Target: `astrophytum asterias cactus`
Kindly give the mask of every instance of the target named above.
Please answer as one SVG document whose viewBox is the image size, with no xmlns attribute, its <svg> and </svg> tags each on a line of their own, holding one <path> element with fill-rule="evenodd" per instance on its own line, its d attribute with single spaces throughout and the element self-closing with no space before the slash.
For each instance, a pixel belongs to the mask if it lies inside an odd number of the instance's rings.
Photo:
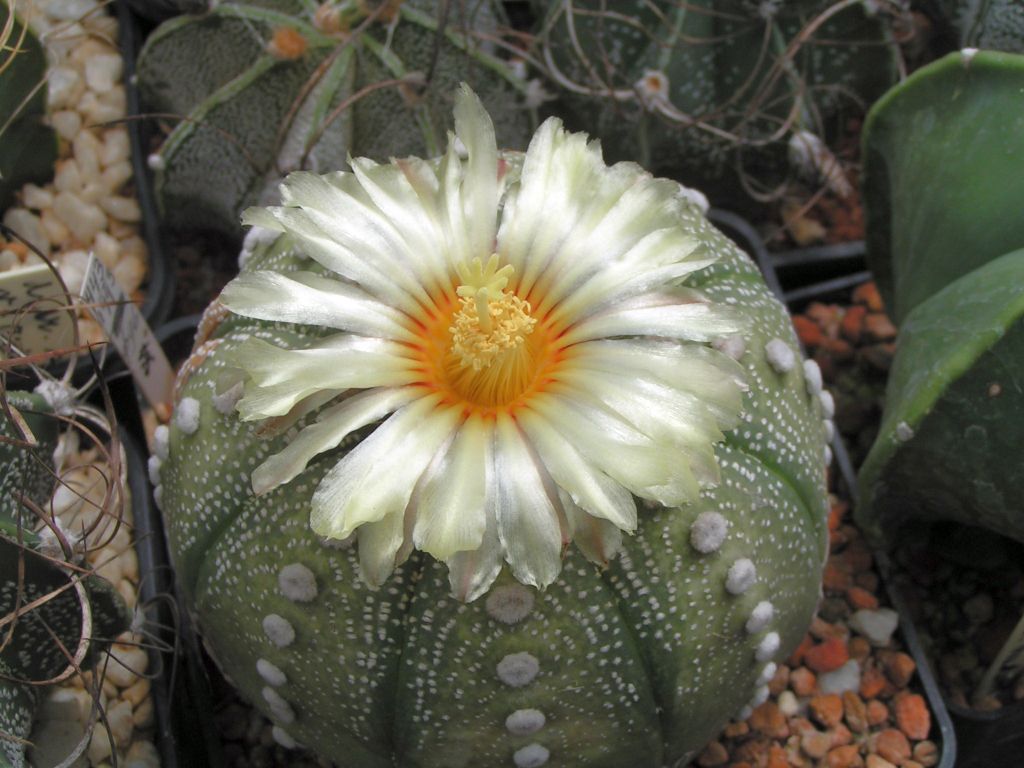
<svg viewBox="0 0 1024 768">
<path fill-rule="evenodd" d="M 600 138 L 611 160 L 635 160 L 654 170 L 705 186 L 714 182 L 716 197 L 737 196 L 740 181 L 758 197 L 784 188 L 789 155 L 799 170 L 846 194 L 850 186 L 824 140 L 832 137 L 837 120 L 859 113 L 896 80 L 899 51 L 888 30 L 896 3 L 836 3 L 829 0 L 663 0 L 628 4 L 585 1 L 544 3 L 547 14 L 538 33 L 538 55 L 549 74 L 558 112 L 573 127 L 582 128 Z"/>
<path fill-rule="evenodd" d="M 454 135 L 440 160 L 354 161 L 351 173 L 292 175 L 284 185 L 282 207 L 253 210 L 242 273 L 208 310 L 181 375 L 172 424 L 159 430 L 152 463 L 181 585 L 221 669 L 275 722 L 280 743 L 300 742 L 350 766 L 682 766 L 732 716 L 763 699 L 777 662 L 799 641 L 816 606 L 825 545 L 824 463 L 827 404 L 816 365 L 801 362 L 788 317 L 747 257 L 711 226 L 678 183 L 652 177 L 633 164 L 604 165 L 598 146 L 548 120 L 523 154 L 498 153 L 490 118 L 465 88 L 456 98 Z"/>
<path fill-rule="evenodd" d="M 333 169 L 343 167 L 349 154 L 382 157 L 441 152 L 451 112 L 450 94 L 461 80 L 470 82 L 496 117 L 501 145 L 520 148 L 530 134 L 521 92 L 527 87 L 499 56 L 500 4 L 485 2 L 456 7 L 438 19 L 439 4 L 425 0 L 313 3 L 302 0 L 227 0 L 213 4 L 204 14 L 177 17 L 163 24 L 149 37 L 138 61 L 139 84 L 146 110 L 176 126 L 151 162 L 162 219 L 172 227 L 188 230 L 207 227 L 240 237 L 239 213 L 275 191 L 282 176 L 296 169 Z"/>
<path fill-rule="evenodd" d="M 1024 81 L 1024 55 L 963 50 L 920 70 L 876 105 L 864 127 L 865 196 L 869 260 L 893 314 L 899 321 L 899 341 L 888 385 L 884 417 L 878 437 L 862 469 L 860 519 L 869 532 L 895 546 L 901 525 L 909 519 L 948 520 L 983 527 L 1024 542 L 1024 418 L 1024 226 L 1019 205 L 1024 196 L 1024 111 L 1020 110 Z"/>
</svg>

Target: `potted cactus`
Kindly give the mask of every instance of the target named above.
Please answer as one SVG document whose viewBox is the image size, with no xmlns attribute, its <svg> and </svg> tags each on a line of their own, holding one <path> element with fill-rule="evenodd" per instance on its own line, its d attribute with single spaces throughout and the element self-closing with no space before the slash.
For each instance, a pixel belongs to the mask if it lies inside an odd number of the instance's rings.
<svg viewBox="0 0 1024 768">
<path fill-rule="evenodd" d="M 860 521 L 876 539 L 892 549 L 907 539 L 908 525 L 956 523 L 941 530 L 979 563 L 997 564 L 1005 549 L 1024 543 L 1024 517 L 1016 500 L 1024 489 L 1020 379 L 1024 348 L 1024 303 L 1020 289 L 1024 276 L 1024 231 L 1015 205 L 1024 195 L 1024 121 L 1018 104 L 1024 83 L 1024 56 L 968 49 L 951 55 L 921 70 L 879 102 L 868 118 L 864 141 L 869 263 L 901 329 L 879 435 L 861 471 Z M 1021 748 L 1024 703 L 1005 702 L 998 713 L 979 713 L 952 702 L 964 765 L 1010 765 Z M 1006 626 L 1001 649 L 992 654 L 988 671 L 977 676 L 971 702 L 985 707 L 1000 703 L 993 695 L 996 683 L 1021 677 L 1020 659 L 1024 641 L 1024 612 L 1018 608 L 1018 629 Z"/>
<path fill-rule="evenodd" d="M 825 548 L 825 418 L 817 368 L 802 364 L 787 316 L 750 261 L 710 225 L 685 189 L 625 163 L 606 167 L 595 144 L 549 120 L 523 153 L 497 152 L 494 126 L 476 95 L 464 87 L 455 98 L 455 132 L 439 160 L 353 161 L 351 172 L 291 175 L 282 188 L 283 206 L 250 209 L 242 272 L 208 310 L 179 377 L 174 417 L 158 431 L 152 465 L 180 587 L 211 653 L 228 679 L 274 722 L 279 744 L 302 744 L 354 766 L 572 763 L 579 766 L 685 765 L 731 716 L 763 700 L 776 663 L 799 641 L 817 603 Z"/>
</svg>

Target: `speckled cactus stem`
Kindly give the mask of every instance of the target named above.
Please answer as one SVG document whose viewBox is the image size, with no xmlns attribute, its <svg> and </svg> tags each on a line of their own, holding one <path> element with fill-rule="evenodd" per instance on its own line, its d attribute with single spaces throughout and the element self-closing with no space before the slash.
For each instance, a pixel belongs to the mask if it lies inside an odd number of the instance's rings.
<svg viewBox="0 0 1024 768">
<path fill-rule="evenodd" d="M 865 125 L 865 199 L 870 263 L 900 324 L 899 342 L 889 379 L 883 424 L 860 474 L 861 498 L 858 519 L 884 546 L 896 546 L 901 526 L 909 520 L 952 520 L 1024 541 L 1024 518 L 1019 501 L 1024 489 L 1024 396 L 1020 383 L 1024 374 L 1024 229 L 1016 201 L 1024 198 L 1024 116 L 1019 107 L 1024 83 L 1024 56 L 981 51 L 964 51 L 948 56 L 918 72 L 877 104 Z"/>
<path fill-rule="evenodd" d="M 611 160 L 634 160 L 655 171 L 700 187 L 722 205 L 737 206 L 783 193 L 796 174 L 842 197 L 853 191 L 838 160 L 829 147 L 846 117 L 858 114 L 896 80 L 899 52 L 888 27 L 902 11 L 895 3 L 831 2 L 827 0 L 701 0 L 682 3 L 666 0 L 639 4 L 589 1 L 537 3 L 544 16 L 539 32 L 537 58 L 544 62 L 553 103 L 548 106 L 570 125 L 598 136 Z"/>
<path fill-rule="evenodd" d="M 824 472 L 827 407 L 816 365 L 802 362 L 788 316 L 745 255 L 712 226 L 677 183 L 651 177 L 632 164 L 605 166 L 597 145 L 549 120 L 522 154 L 497 152 L 491 122 L 472 93 L 463 90 L 456 100 L 456 140 L 438 161 L 355 162 L 352 173 L 292 176 L 285 185 L 283 207 L 253 211 L 242 273 L 207 311 L 180 377 L 173 422 L 158 430 L 152 466 L 181 588 L 223 673 L 274 722 L 279 744 L 302 744 L 354 768 L 440 766 L 608 768 L 682 766 L 734 715 L 763 701 L 777 664 L 799 641 L 816 607 L 826 542 Z"/>
<path fill-rule="evenodd" d="M 139 86 L 147 109 L 175 127 L 157 154 L 150 158 L 161 215 L 166 225 L 181 230 L 214 229 L 240 239 L 239 215 L 249 204 L 272 202 L 279 182 L 287 172 L 304 168 L 325 170 L 343 167 L 349 155 L 381 157 L 440 153 L 450 122 L 450 94 L 461 80 L 471 82 L 496 117 L 501 145 L 521 149 L 529 135 L 528 113 L 524 108 L 525 82 L 516 76 L 503 57 L 505 49 L 495 44 L 504 23 L 500 4 L 492 1 L 453 5 L 449 14 L 438 16 L 441 5 L 427 0 L 366 2 L 290 0 L 262 1 L 224 0 L 202 14 L 178 17 L 164 23 L 148 39 L 138 61 Z"/>
</svg>

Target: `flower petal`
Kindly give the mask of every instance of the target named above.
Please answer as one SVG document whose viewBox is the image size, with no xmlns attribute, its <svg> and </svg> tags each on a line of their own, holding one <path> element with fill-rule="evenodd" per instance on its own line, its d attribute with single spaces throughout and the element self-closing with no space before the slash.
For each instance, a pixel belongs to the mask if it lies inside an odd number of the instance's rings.
<svg viewBox="0 0 1024 768">
<path fill-rule="evenodd" d="M 468 156 L 461 189 L 461 202 L 464 213 L 470 257 L 477 256 L 484 260 L 493 252 L 499 199 L 498 159 L 494 127 L 491 119 L 477 95 L 463 82 L 456 95 L 454 108 L 455 132 L 466 148 Z"/>
<path fill-rule="evenodd" d="M 391 339 L 416 340 L 403 323 L 404 315 L 380 302 L 357 286 L 311 273 L 292 273 L 288 275 L 267 270 L 242 273 L 226 286 L 220 297 L 223 304 L 232 312 L 248 317 L 265 320 L 309 324 L 340 329 L 354 333 Z"/>
<path fill-rule="evenodd" d="M 413 388 L 383 388 L 358 393 L 323 411 L 315 423 L 304 428 L 287 445 L 283 450 L 271 456 L 252 472 L 252 484 L 254 493 L 260 495 L 296 477 L 316 455 L 335 448 L 352 432 L 376 421 L 418 396 Z"/>
<path fill-rule="evenodd" d="M 404 540 L 404 513 L 400 510 L 390 512 L 378 521 L 367 523 L 360 528 L 357 543 L 361 578 L 373 589 L 377 589 L 387 580 L 396 566 L 399 552 Z"/>
<path fill-rule="evenodd" d="M 605 568 L 622 547 L 622 529 L 607 520 L 595 517 L 576 505 L 564 490 L 559 489 L 559 496 L 568 521 L 574 542 L 587 559 L 603 568 Z"/>
<path fill-rule="evenodd" d="M 497 482 L 497 521 L 498 535 L 514 576 L 522 583 L 544 588 L 556 579 L 561 569 L 562 544 L 568 542 L 568 531 L 563 529 L 559 513 L 546 490 L 543 470 L 535 459 L 515 422 L 506 414 L 500 414 L 497 419 L 495 434 L 495 478 Z"/>
<path fill-rule="evenodd" d="M 253 336 L 233 349 L 228 363 L 246 371 L 250 377 L 243 397 L 236 406 L 243 420 L 253 420 L 287 414 L 293 406 L 307 396 L 322 390 L 339 390 L 410 384 L 418 378 L 411 361 L 404 357 L 404 349 L 396 342 L 338 333 L 307 348 L 294 350 L 283 349 Z"/>
<path fill-rule="evenodd" d="M 486 504 L 486 525 L 479 548 L 475 550 L 459 552 L 450 557 L 446 563 L 449 570 L 449 580 L 453 595 L 462 602 L 471 602 L 487 592 L 501 570 L 505 553 L 497 532 L 497 525 L 495 509 L 494 484 L 488 480 L 488 500 Z"/>
<path fill-rule="evenodd" d="M 459 410 L 439 407 L 440 396 L 430 395 L 419 399 L 397 411 L 335 465 L 322 479 L 311 500 L 311 526 L 317 534 L 331 538 L 344 539 L 363 524 L 379 521 L 392 514 L 403 515 L 417 482 L 442 444 L 446 441 L 458 422 Z"/>
<path fill-rule="evenodd" d="M 491 433 L 479 415 L 474 414 L 458 427 L 450 445 L 443 446 L 415 492 L 414 501 L 416 510 L 412 541 L 416 547 L 440 560 L 447 560 L 457 552 L 479 548 L 486 525 L 486 466 L 489 461 Z"/>
<path fill-rule="evenodd" d="M 616 481 L 588 463 L 570 443 L 542 417 L 526 407 L 518 416 L 520 424 L 539 454 L 552 478 L 574 503 L 587 513 L 609 521 L 616 527 L 629 531 L 635 531 L 637 522 L 635 502 L 632 495 Z"/>
</svg>

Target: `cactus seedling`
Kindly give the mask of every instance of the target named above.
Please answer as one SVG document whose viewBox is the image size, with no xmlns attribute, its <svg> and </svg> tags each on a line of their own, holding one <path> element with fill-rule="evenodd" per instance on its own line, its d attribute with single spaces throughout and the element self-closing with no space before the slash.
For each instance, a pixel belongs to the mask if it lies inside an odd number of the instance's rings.
<svg viewBox="0 0 1024 768">
<path fill-rule="evenodd" d="M 519 92 L 526 87 L 494 53 L 502 11 L 496 2 L 452 6 L 449 14 L 436 17 L 438 4 L 426 2 L 284 2 L 221 2 L 202 15 L 177 17 L 165 23 L 150 36 L 138 60 L 139 85 L 148 109 L 180 120 L 153 161 L 155 186 L 164 222 L 178 229 L 210 228 L 241 237 L 238 216 L 245 207 L 273 195 L 283 174 L 299 168 L 341 168 L 349 155 L 389 156 L 440 151 L 448 123 L 451 90 L 463 79 L 471 82 L 497 117 L 501 145 L 521 147 L 529 132 Z"/>
<path fill-rule="evenodd" d="M 738 710 L 762 702 L 777 662 L 798 642 L 816 606 L 825 544 L 824 434 L 819 374 L 813 364 L 801 365 L 789 319 L 748 259 L 708 223 L 677 183 L 653 178 L 632 164 L 605 166 L 597 145 L 549 120 L 524 154 L 497 152 L 491 120 L 466 89 L 455 100 L 455 134 L 441 160 L 354 161 L 352 173 L 291 175 L 280 207 L 253 210 L 242 272 L 208 311 L 181 375 L 174 417 L 157 435 L 154 465 L 179 578 L 209 647 L 228 677 L 273 720 L 280 744 L 301 743 L 352 766 L 559 765 L 602 767 L 684 765 Z"/>
</svg>

